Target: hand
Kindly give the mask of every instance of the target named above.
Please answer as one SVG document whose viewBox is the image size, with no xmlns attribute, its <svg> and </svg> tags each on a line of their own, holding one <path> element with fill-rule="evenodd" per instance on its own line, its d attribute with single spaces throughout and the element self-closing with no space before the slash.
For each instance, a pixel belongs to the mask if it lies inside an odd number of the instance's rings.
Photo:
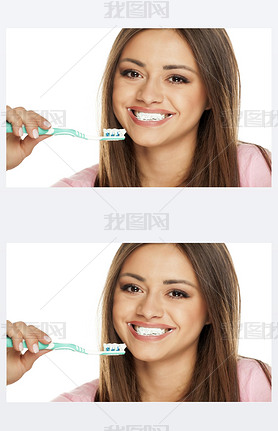
<svg viewBox="0 0 278 431">
<path fill-rule="evenodd" d="M 34 362 L 41 356 L 51 351 L 51 350 L 38 350 L 38 341 L 44 344 L 48 344 L 52 341 L 45 333 L 32 325 L 27 326 L 24 322 L 17 322 L 13 324 L 9 321 L 7 321 L 7 334 L 13 341 L 13 348 L 7 348 L 7 385 L 14 383 L 22 377 L 25 373 L 31 369 Z M 24 355 L 20 352 L 24 349 L 22 343 L 25 339 L 28 349 Z"/>
<path fill-rule="evenodd" d="M 43 117 L 33 111 L 27 111 L 22 107 L 12 108 L 6 105 L 6 120 L 13 125 L 13 133 L 7 133 L 6 136 L 7 147 L 6 152 L 6 164 L 7 170 L 12 169 L 19 165 L 26 157 L 30 155 L 34 147 L 43 140 L 51 136 L 52 135 L 38 135 L 38 127 L 47 130 L 51 127 L 51 124 Z M 21 137 L 23 134 L 22 125 L 25 125 L 28 134 L 22 141 Z"/>
</svg>

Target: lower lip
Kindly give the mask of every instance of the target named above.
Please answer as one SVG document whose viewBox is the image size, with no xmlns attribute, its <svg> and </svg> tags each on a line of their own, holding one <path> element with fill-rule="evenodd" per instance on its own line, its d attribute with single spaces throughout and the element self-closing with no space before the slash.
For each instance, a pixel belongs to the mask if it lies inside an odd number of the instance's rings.
<svg viewBox="0 0 278 431">
<path fill-rule="evenodd" d="M 169 331 L 161 335 L 157 336 L 151 336 L 153 335 L 145 336 L 140 335 L 134 330 L 133 326 L 128 324 L 128 327 L 132 335 L 137 339 L 143 341 L 157 341 L 161 340 L 165 338 L 169 335 L 173 333 L 174 330 Z"/>
<path fill-rule="evenodd" d="M 163 119 L 164 120 L 154 121 L 142 121 L 137 118 L 133 113 L 131 109 L 130 111 L 128 108 L 128 114 L 135 124 L 145 127 L 156 127 L 162 125 L 171 119 L 175 115 L 172 115 Z"/>
</svg>

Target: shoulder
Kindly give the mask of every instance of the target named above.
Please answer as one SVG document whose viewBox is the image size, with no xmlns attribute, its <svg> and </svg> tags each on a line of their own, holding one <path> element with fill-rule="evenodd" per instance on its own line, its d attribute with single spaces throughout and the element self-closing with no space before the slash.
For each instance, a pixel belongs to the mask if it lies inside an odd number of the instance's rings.
<svg viewBox="0 0 278 431">
<path fill-rule="evenodd" d="M 99 379 L 97 379 L 90 382 L 84 384 L 76 388 L 70 392 L 68 393 L 63 393 L 51 401 L 55 402 L 94 402 L 95 395 L 99 385 Z"/>
<path fill-rule="evenodd" d="M 240 187 L 271 187 L 271 172 L 268 166 L 264 157 L 259 149 L 256 145 L 250 144 L 238 144 L 237 150 L 238 158 L 238 162 L 240 181 Z M 270 151 L 266 150 L 270 158 L 271 156 Z"/>
<path fill-rule="evenodd" d="M 95 180 L 98 173 L 99 167 L 99 165 L 94 165 L 94 166 L 84 169 L 68 178 L 64 178 L 59 181 L 52 186 L 54 187 L 94 187 Z"/>
<path fill-rule="evenodd" d="M 256 360 L 247 358 L 240 358 L 237 365 L 238 371 L 238 377 L 240 393 L 240 401 L 245 402 L 267 402 L 271 401 L 271 387 L 264 372 L 259 364 Z M 266 365 L 269 371 L 272 369 L 267 365 Z"/>
</svg>

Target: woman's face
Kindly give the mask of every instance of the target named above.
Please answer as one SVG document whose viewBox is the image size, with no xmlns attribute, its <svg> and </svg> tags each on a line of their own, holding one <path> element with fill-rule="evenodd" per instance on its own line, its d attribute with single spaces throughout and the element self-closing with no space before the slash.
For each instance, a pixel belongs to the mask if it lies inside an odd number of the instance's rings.
<svg viewBox="0 0 278 431">
<path fill-rule="evenodd" d="M 149 244 L 137 248 L 125 261 L 120 273 L 114 294 L 113 315 L 114 326 L 120 338 L 126 345 L 136 359 L 149 362 L 166 360 L 182 355 L 195 354 L 200 333 L 207 321 L 207 307 L 199 289 L 197 278 L 190 262 L 184 254 L 175 246 L 171 244 Z"/>
<path fill-rule="evenodd" d="M 173 30 L 163 29 L 148 29 L 137 34 L 126 44 L 119 61 L 114 79 L 113 96 L 113 107 L 115 115 L 120 123 L 127 131 L 133 142 L 141 146 L 149 147 L 180 142 L 196 141 L 197 130 L 200 118 L 205 109 L 209 107 L 205 88 L 199 73 L 198 66 L 189 45 Z"/>
</svg>

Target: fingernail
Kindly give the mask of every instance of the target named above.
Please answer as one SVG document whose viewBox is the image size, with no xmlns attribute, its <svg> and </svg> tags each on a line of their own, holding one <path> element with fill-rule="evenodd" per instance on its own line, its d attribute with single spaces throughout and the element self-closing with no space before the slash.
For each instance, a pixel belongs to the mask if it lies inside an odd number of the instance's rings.
<svg viewBox="0 0 278 431">
<path fill-rule="evenodd" d="M 23 130 L 20 126 L 19 130 L 19 134 L 22 138 L 23 134 Z"/>
<path fill-rule="evenodd" d="M 21 341 L 19 345 L 19 350 L 22 351 L 23 349 L 23 344 Z"/>
<path fill-rule="evenodd" d="M 36 140 L 39 136 L 39 134 L 37 129 L 34 129 L 33 132 L 33 136 Z"/>
<path fill-rule="evenodd" d="M 44 336 L 44 338 L 47 342 L 51 342 L 51 338 L 47 336 Z"/>
<path fill-rule="evenodd" d="M 44 125 L 47 127 L 51 127 L 51 125 L 48 121 L 44 121 Z"/>
<path fill-rule="evenodd" d="M 38 353 L 39 352 L 39 348 L 37 344 L 34 344 L 33 347 L 33 351 L 34 353 Z"/>
</svg>

